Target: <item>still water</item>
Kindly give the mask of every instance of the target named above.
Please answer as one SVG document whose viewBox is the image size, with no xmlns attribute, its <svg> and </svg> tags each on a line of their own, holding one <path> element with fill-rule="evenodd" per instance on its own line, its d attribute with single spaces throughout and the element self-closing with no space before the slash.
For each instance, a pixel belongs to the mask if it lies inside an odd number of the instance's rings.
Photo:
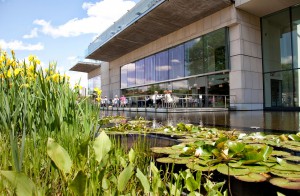
<svg viewBox="0 0 300 196">
<path fill-rule="evenodd" d="M 296 112 L 252 111 L 224 111 L 204 112 L 182 113 L 159 113 L 147 112 L 113 111 L 101 111 L 101 116 L 123 116 L 129 119 L 134 119 L 137 117 L 142 117 L 147 120 L 151 120 L 153 123 L 153 127 L 156 127 L 160 125 L 175 125 L 180 122 L 187 123 L 204 126 L 215 127 L 223 127 L 231 129 L 235 129 L 247 131 L 259 131 L 279 133 L 285 132 L 286 133 L 296 133 L 300 131 L 300 113 Z"/>
</svg>

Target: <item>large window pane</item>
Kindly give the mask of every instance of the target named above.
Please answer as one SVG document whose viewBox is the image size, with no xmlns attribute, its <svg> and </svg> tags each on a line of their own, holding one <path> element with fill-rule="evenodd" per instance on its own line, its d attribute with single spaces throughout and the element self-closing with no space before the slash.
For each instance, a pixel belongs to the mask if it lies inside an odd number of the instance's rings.
<svg viewBox="0 0 300 196">
<path fill-rule="evenodd" d="M 205 54 L 204 52 L 205 62 L 205 72 L 211 72 L 218 71 L 226 69 L 226 41 L 225 36 L 226 38 L 225 30 L 227 29 L 223 28 L 208 34 L 204 36 L 204 46 Z"/>
<path fill-rule="evenodd" d="M 300 6 L 299 6 L 292 8 L 292 21 L 293 29 L 292 33 L 293 47 L 293 62 L 294 68 L 300 68 Z"/>
<path fill-rule="evenodd" d="M 145 74 L 144 63 L 144 59 L 142 59 L 140 60 L 135 63 L 136 67 L 136 85 L 141 85 L 145 83 Z"/>
<path fill-rule="evenodd" d="M 154 56 L 150 56 L 146 58 L 145 59 L 145 82 L 146 84 L 155 82 L 155 56 L 153 55 Z"/>
<path fill-rule="evenodd" d="M 262 19 L 262 23 L 263 49 L 263 56 L 264 72 L 268 72 L 275 71 L 290 69 L 292 68 L 292 55 L 291 38 L 290 19 L 289 10 L 286 10 L 277 14 L 266 17 Z"/>
<path fill-rule="evenodd" d="M 184 77 L 184 45 L 180 45 L 174 48 L 171 48 L 169 51 L 169 63 L 170 67 L 169 74 L 169 79 L 174 79 Z"/>
<path fill-rule="evenodd" d="M 284 71 L 280 72 L 268 73 L 264 75 L 265 101 L 265 107 L 293 107 L 293 72 L 291 71 Z"/>
<path fill-rule="evenodd" d="M 169 69 L 168 61 L 169 63 L 168 55 L 168 51 L 163 51 L 165 52 L 161 52 L 155 55 L 156 69 L 155 68 L 156 74 L 155 76 L 156 80 L 156 81 L 160 81 L 167 80 L 169 79 L 168 75 Z"/>
<path fill-rule="evenodd" d="M 200 36 L 200 38 L 194 39 L 186 43 L 185 44 L 185 74 L 186 76 L 190 76 L 200 74 L 205 72 L 203 64 L 204 59 L 203 58 L 203 40 Z"/>
<path fill-rule="evenodd" d="M 129 63 L 131 64 L 127 64 L 127 72 L 128 86 L 135 86 L 136 84 L 136 76 L 135 63 Z"/>
<path fill-rule="evenodd" d="M 127 85 L 128 80 L 127 75 L 127 65 L 125 65 L 121 67 L 121 88 L 125 88 L 129 85 Z"/>
</svg>

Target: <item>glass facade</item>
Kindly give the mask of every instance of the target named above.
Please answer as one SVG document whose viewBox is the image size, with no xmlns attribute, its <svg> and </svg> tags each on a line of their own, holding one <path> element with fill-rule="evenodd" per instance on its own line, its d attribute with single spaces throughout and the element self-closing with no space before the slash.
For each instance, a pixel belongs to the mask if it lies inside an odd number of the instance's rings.
<svg viewBox="0 0 300 196">
<path fill-rule="evenodd" d="M 281 108 L 300 107 L 300 92 L 299 73 L 300 64 L 299 60 L 300 54 L 300 6 L 296 6 L 262 18 L 262 29 L 263 51 L 263 61 L 264 83 L 264 98 L 265 108 Z"/>
<path fill-rule="evenodd" d="M 154 93 L 155 90 L 162 94 L 165 89 L 171 90 L 175 93 L 190 93 L 203 94 L 212 93 L 216 94 L 229 95 L 228 73 L 229 65 L 228 67 L 227 28 L 222 28 L 215 31 L 176 46 L 139 60 L 121 67 L 121 85 L 122 93 L 127 96 L 147 94 L 149 95 Z M 221 74 L 217 74 L 218 71 L 225 71 Z"/>
<path fill-rule="evenodd" d="M 98 76 L 88 79 L 88 94 L 92 94 L 94 90 L 94 88 L 98 88 L 101 89 L 101 77 L 99 74 Z"/>
</svg>

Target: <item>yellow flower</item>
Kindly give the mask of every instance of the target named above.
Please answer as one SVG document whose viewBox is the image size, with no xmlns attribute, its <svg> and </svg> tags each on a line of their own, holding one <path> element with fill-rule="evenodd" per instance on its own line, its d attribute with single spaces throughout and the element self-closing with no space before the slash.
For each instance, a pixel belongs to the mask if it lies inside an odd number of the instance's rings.
<svg viewBox="0 0 300 196">
<path fill-rule="evenodd" d="M 20 68 L 16 68 L 14 71 L 14 75 L 16 76 L 23 70 Z"/>
<path fill-rule="evenodd" d="M 29 86 L 29 84 L 25 83 L 27 84 L 22 84 L 20 87 L 20 88 L 25 87 L 23 88 L 28 88 Z"/>
<path fill-rule="evenodd" d="M 97 94 L 99 97 L 101 94 L 102 92 L 103 91 L 98 88 L 94 88 L 94 90 Z"/>
<path fill-rule="evenodd" d="M 11 71 L 9 69 L 6 74 L 6 75 L 9 79 L 12 75 Z"/>
<path fill-rule="evenodd" d="M 35 60 L 35 56 L 33 55 L 29 55 L 28 58 L 29 61 L 32 62 Z"/>
<path fill-rule="evenodd" d="M 81 90 L 83 87 L 77 84 L 75 84 L 74 88 L 77 89 L 77 88 Z"/>
<path fill-rule="evenodd" d="M 51 76 L 53 80 L 53 81 L 58 82 L 59 82 L 60 76 L 57 72 L 56 74 L 54 74 Z"/>
<path fill-rule="evenodd" d="M 96 101 L 100 102 L 101 101 L 101 97 L 97 97 L 96 100 Z"/>
</svg>

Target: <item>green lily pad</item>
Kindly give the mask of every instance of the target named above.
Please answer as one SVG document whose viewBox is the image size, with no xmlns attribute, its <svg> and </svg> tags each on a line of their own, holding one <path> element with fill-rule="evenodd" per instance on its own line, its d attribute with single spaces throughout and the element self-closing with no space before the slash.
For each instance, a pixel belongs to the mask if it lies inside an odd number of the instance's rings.
<svg viewBox="0 0 300 196">
<path fill-rule="evenodd" d="M 191 163 L 186 164 L 187 167 L 193 170 L 202 171 L 213 171 L 217 169 L 217 165 L 213 166 L 202 166 L 193 162 L 189 162 Z"/>
<path fill-rule="evenodd" d="M 152 152 L 159 154 L 177 154 L 181 153 L 181 150 L 175 149 L 174 149 L 171 147 L 153 147 L 151 148 Z"/>
<path fill-rule="evenodd" d="M 269 167 L 265 166 L 257 165 L 246 165 L 248 166 L 243 166 L 240 168 L 245 168 L 250 170 L 251 173 L 268 173 L 270 171 Z"/>
<path fill-rule="evenodd" d="M 285 178 L 296 178 L 294 179 L 300 178 L 300 172 L 298 171 L 290 172 L 292 171 L 284 171 L 278 170 L 271 168 L 270 172 L 274 175 Z"/>
<path fill-rule="evenodd" d="M 298 156 L 288 156 L 290 157 L 284 157 L 283 159 L 288 161 L 297 162 L 295 163 L 300 163 L 300 157 Z"/>
<path fill-rule="evenodd" d="M 255 173 L 248 173 L 250 174 L 239 176 L 234 176 L 236 179 L 247 182 L 263 182 L 267 180 L 267 177 L 261 174 Z"/>
<path fill-rule="evenodd" d="M 281 151 L 273 150 L 273 153 L 272 151 L 271 156 L 277 156 L 282 157 L 291 156 L 291 154 L 290 153 L 285 151 Z"/>
<path fill-rule="evenodd" d="M 274 178 L 270 180 L 270 183 L 276 186 L 278 186 L 282 188 L 296 190 L 300 190 L 300 182 L 294 182 L 287 179 L 281 178 Z"/>
<path fill-rule="evenodd" d="M 181 164 L 185 164 L 189 163 L 189 159 L 172 158 L 168 157 L 164 157 L 156 159 L 157 162 L 164 163 L 168 163 Z"/>
<path fill-rule="evenodd" d="M 236 176 L 249 174 L 250 172 L 250 170 L 245 168 L 233 168 L 229 167 L 225 164 L 219 164 L 217 169 L 218 171 L 219 172 L 225 175 Z"/>
</svg>

